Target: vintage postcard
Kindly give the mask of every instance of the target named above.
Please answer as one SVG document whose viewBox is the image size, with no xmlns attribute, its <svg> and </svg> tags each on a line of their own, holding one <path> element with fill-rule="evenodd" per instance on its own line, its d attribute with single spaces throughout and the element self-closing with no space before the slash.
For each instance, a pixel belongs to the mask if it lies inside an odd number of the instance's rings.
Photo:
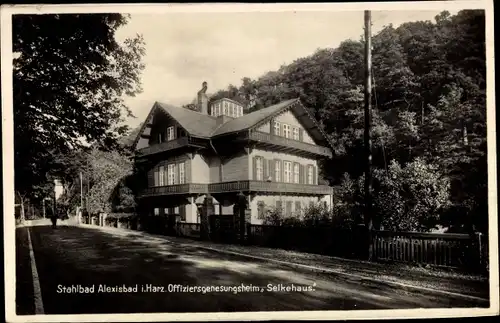
<svg viewBox="0 0 500 323">
<path fill-rule="evenodd" d="M 499 315 L 495 116 L 493 1 L 391 2 L 387 3 L 265 4 L 6 5 L 1 7 L 3 170 L 6 322 L 65 322 L 359 319 L 465 317 Z"/>
</svg>

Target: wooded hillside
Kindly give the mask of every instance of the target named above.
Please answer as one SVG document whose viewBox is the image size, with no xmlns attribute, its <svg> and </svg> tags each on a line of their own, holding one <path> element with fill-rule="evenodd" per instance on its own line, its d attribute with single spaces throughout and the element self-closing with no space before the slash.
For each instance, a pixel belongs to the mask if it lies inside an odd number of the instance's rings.
<svg viewBox="0 0 500 323">
<path fill-rule="evenodd" d="M 389 25 L 373 37 L 373 107 L 371 128 L 374 174 L 374 203 L 377 219 L 386 229 L 426 231 L 438 224 L 450 228 L 450 231 L 487 230 L 486 103 L 485 19 L 484 11 L 466 10 L 453 16 L 444 11 L 433 21 L 408 22 L 396 28 Z M 322 166 L 324 175 L 338 191 L 337 201 L 348 203 L 354 216 L 358 216 L 362 207 L 362 182 L 364 157 L 363 146 L 363 41 L 346 40 L 337 48 L 320 49 L 311 56 L 299 59 L 274 71 L 269 72 L 255 80 L 245 77 L 239 86 L 231 85 L 213 95 L 211 100 L 227 97 L 249 106 L 251 111 L 298 96 L 322 124 L 336 146 L 334 160 Z"/>
</svg>

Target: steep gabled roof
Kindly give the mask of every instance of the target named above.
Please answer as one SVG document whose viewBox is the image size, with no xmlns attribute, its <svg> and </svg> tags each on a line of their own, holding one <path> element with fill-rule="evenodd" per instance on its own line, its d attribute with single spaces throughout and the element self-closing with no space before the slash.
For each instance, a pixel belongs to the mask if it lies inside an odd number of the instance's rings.
<svg viewBox="0 0 500 323">
<path fill-rule="evenodd" d="M 134 146 L 135 146 L 145 130 L 146 125 L 150 122 L 156 110 L 159 109 L 175 120 L 191 136 L 208 139 L 243 131 L 246 131 L 259 126 L 287 109 L 291 109 L 297 118 L 316 142 L 327 145 L 333 148 L 331 141 L 315 119 L 301 103 L 297 97 L 296 99 L 287 100 L 279 103 L 253 112 L 231 120 L 223 124 L 217 125 L 217 118 L 212 116 L 188 109 L 175 106 L 168 104 L 157 102 L 154 105 L 137 135 Z"/>
<path fill-rule="evenodd" d="M 203 138 L 209 138 L 214 130 L 217 126 L 217 122 L 215 117 L 208 115 L 200 113 L 200 112 L 163 103 L 157 102 L 155 103 L 164 111 L 180 124 L 180 126 L 186 130 L 191 136 Z"/>
<path fill-rule="evenodd" d="M 278 104 L 267 107 L 242 116 L 229 121 L 221 125 L 212 133 L 212 137 L 215 137 L 232 133 L 246 130 L 254 126 L 264 120 L 275 115 L 280 112 L 287 107 L 299 99 L 293 99 L 278 103 Z"/>
<path fill-rule="evenodd" d="M 213 132 L 212 137 L 217 137 L 241 131 L 245 131 L 259 126 L 288 109 L 290 109 L 305 129 L 311 136 L 315 142 L 333 149 L 333 145 L 328 136 L 321 127 L 318 122 L 302 104 L 299 98 L 287 100 L 271 106 L 247 114 L 221 125 Z"/>
</svg>

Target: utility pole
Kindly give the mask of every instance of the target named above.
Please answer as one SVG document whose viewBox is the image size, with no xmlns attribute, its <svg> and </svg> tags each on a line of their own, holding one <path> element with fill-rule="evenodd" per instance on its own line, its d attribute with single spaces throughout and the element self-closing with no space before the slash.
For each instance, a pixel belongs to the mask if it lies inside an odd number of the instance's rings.
<svg viewBox="0 0 500 323">
<path fill-rule="evenodd" d="M 81 201 L 81 208 L 83 208 L 83 175 L 81 171 L 80 172 L 80 185 Z"/>
<path fill-rule="evenodd" d="M 365 32 L 365 80 L 364 103 L 364 119 L 365 123 L 364 128 L 364 140 L 365 156 L 366 156 L 364 189 L 365 195 L 365 208 L 364 217 L 365 229 L 367 230 L 368 248 L 368 257 L 371 261 L 373 251 L 372 238 L 371 232 L 373 224 L 372 213 L 371 184 L 371 165 L 372 161 L 370 133 L 371 105 L 371 94 L 372 90 L 371 77 L 372 62 L 371 57 L 371 11 L 365 10 L 364 14 Z"/>
<path fill-rule="evenodd" d="M 83 217 L 83 175 L 81 170 L 80 173 L 80 188 L 81 198 L 80 213 Z M 80 220 L 80 215 L 77 214 L 78 222 L 79 224 Z"/>
</svg>

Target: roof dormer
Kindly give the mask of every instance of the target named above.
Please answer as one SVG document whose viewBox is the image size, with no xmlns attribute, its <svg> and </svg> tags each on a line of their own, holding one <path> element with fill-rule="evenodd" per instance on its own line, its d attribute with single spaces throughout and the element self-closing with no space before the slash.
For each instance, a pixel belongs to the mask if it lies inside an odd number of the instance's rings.
<svg viewBox="0 0 500 323">
<path fill-rule="evenodd" d="M 212 102 L 210 106 L 210 115 L 217 117 L 225 117 L 222 119 L 228 120 L 240 117 L 244 115 L 244 109 L 243 105 L 236 101 L 226 98 L 222 98 Z"/>
</svg>

